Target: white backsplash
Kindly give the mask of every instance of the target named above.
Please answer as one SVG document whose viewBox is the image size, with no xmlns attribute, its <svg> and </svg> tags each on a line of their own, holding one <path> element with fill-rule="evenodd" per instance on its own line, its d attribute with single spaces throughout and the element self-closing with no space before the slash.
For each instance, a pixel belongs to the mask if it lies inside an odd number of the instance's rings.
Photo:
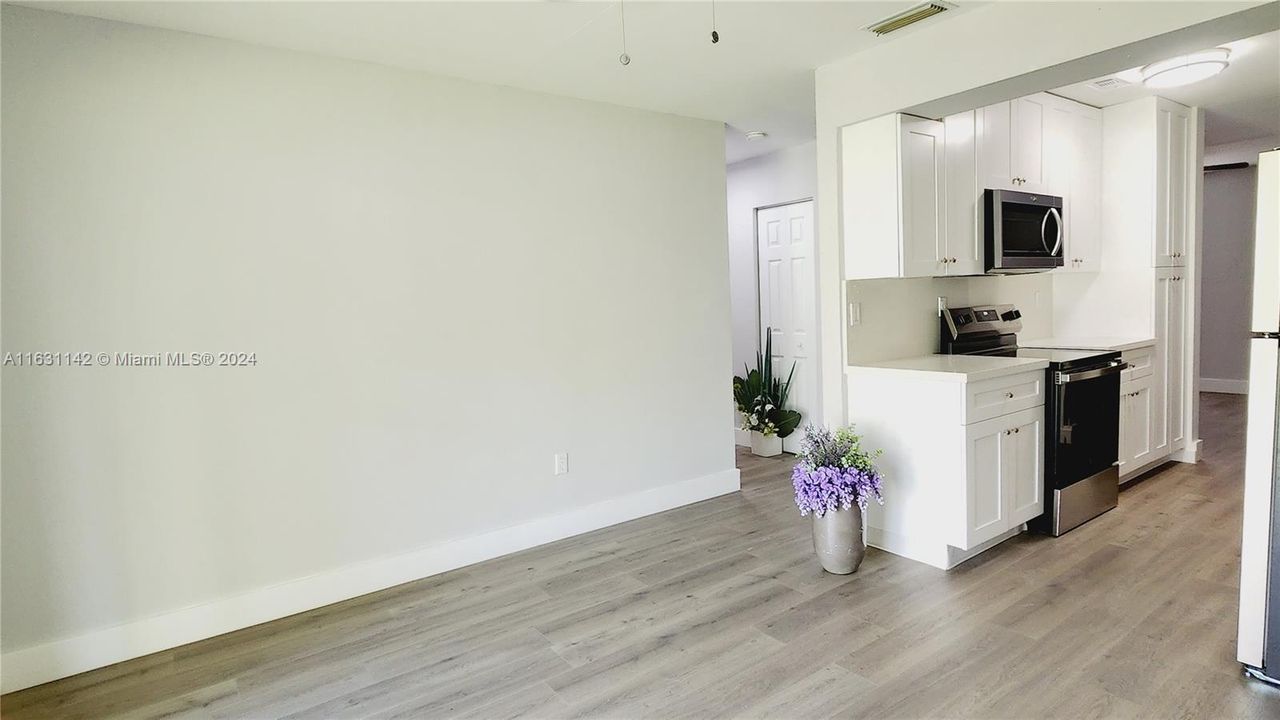
<svg viewBox="0 0 1280 720">
<path fill-rule="evenodd" d="M 1016 305 L 1023 314 L 1023 337 L 1044 337 L 1053 334 L 1053 278 L 1048 272 L 1014 276 L 978 276 L 974 277 L 865 280 L 847 282 L 846 302 L 859 304 L 860 324 L 847 328 L 847 362 L 855 364 L 936 353 L 939 348 L 940 325 L 937 310 L 938 297 L 946 297 L 949 306 L 1004 303 Z"/>
</svg>

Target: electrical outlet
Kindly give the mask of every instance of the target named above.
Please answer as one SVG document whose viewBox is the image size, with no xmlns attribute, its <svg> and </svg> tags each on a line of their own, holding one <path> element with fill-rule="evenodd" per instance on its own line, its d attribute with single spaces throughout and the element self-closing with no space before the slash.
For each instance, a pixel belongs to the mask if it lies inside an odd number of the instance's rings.
<svg viewBox="0 0 1280 720">
<path fill-rule="evenodd" d="M 944 296 L 938 296 L 937 301 L 937 306 L 938 316 L 941 317 L 947 308 L 947 298 Z"/>
<path fill-rule="evenodd" d="M 861 324 L 861 306 L 859 302 L 851 302 L 849 305 L 849 326 L 857 326 Z"/>
<path fill-rule="evenodd" d="M 560 475 L 567 474 L 568 470 L 568 464 L 567 453 L 558 453 L 554 455 L 554 475 Z"/>
</svg>

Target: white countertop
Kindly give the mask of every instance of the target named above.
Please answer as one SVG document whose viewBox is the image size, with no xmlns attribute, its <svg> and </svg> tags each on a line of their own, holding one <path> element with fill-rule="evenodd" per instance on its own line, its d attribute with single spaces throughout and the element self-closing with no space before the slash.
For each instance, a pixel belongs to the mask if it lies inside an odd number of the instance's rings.
<svg viewBox="0 0 1280 720">
<path fill-rule="evenodd" d="M 1018 345 L 1025 348 L 1070 349 L 1112 351 L 1124 351 L 1144 347 L 1153 346 L 1155 342 L 1154 338 L 1148 337 L 1100 336 L 1080 336 L 1078 337 L 1058 337 L 1025 339 L 1019 338 Z"/>
<path fill-rule="evenodd" d="M 849 366 L 847 372 L 877 372 L 910 373 L 928 375 L 932 379 L 960 382 L 976 381 L 1047 368 L 1049 361 L 1042 359 L 934 354 L 917 357 Z"/>
</svg>

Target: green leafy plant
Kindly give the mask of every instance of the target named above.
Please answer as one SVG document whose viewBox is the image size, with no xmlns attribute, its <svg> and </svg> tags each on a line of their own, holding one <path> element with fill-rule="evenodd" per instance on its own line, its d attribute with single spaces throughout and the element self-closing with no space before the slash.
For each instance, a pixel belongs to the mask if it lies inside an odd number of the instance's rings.
<svg viewBox="0 0 1280 720">
<path fill-rule="evenodd" d="M 785 380 L 774 375 L 772 363 L 772 333 L 769 327 L 766 331 L 766 343 L 763 352 L 756 352 L 756 369 L 745 368 L 746 376 L 734 376 L 733 381 L 734 398 L 738 409 L 743 418 L 742 429 L 785 438 L 795 431 L 801 420 L 801 413 L 785 408 L 796 367 L 794 362 Z"/>
</svg>

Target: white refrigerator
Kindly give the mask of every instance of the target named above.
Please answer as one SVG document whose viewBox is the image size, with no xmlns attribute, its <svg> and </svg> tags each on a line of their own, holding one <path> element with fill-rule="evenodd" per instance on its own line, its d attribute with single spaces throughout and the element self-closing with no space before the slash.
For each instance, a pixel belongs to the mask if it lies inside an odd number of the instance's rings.
<svg viewBox="0 0 1280 720">
<path fill-rule="evenodd" d="M 1251 676 L 1280 685 L 1280 483 L 1277 479 L 1280 423 L 1277 418 L 1280 363 L 1280 149 L 1260 154 L 1258 166 L 1256 232 L 1246 449 L 1243 529 L 1241 559 L 1238 658 Z"/>
</svg>

